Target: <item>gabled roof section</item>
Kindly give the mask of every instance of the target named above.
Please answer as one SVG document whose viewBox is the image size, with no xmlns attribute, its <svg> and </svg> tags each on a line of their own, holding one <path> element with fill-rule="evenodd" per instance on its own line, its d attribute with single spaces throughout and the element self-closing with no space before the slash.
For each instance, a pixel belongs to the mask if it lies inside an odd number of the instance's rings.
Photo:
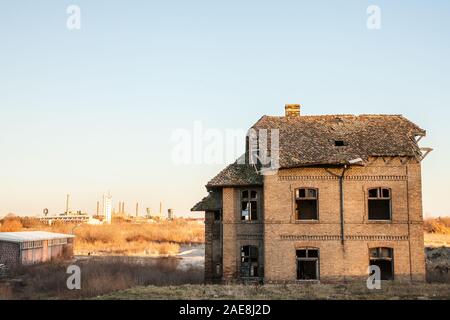
<svg viewBox="0 0 450 320">
<path fill-rule="evenodd" d="M 366 160 L 371 156 L 403 156 L 421 158 L 421 153 L 415 136 L 423 136 L 427 133 L 422 129 L 401 115 L 332 115 L 302 116 L 290 117 L 264 116 L 251 128 L 256 130 L 263 129 L 279 129 L 279 149 L 280 159 L 279 163 L 281 168 L 287 168 L 301 166 L 348 164 L 352 160 L 359 158 Z"/>
<path fill-rule="evenodd" d="M 221 208 L 220 198 L 214 193 L 210 193 L 194 206 L 191 210 L 192 211 L 211 211 L 220 210 Z"/>
<path fill-rule="evenodd" d="M 206 188 L 217 187 L 226 187 L 249 186 L 263 186 L 263 176 L 257 172 L 256 168 L 252 165 L 240 163 L 242 161 L 237 161 L 229 165 L 224 169 L 217 175 L 207 183 Z"/>
</svg>

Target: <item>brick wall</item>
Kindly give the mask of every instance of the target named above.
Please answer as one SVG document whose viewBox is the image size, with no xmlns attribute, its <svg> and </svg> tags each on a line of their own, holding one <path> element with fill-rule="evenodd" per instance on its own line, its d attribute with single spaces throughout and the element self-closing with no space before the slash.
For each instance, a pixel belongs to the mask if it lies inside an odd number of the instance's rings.
<svg viewBox="0 0 450 320">
<path fill-rule="evenodd" d="M 322 281 L 366 276 L 369 263 L 369 247 L 387 246 L 394 249 L 394 268 L 395 278 L 399 280 L 424 280 L 425 271 L 423 238 L 420 164 L 411 160 L 408 165 L 399 158 L 387 159 L 375 158 L 366 167 L 351 167 L 346 173 L 344 184 L 344 228 L 345 240 L 342 246 L 340 236 L 339 179 L 322 168 L 303 168 L 280 170 L 278 175 L 264 177 L 264 204 L 265 224 L 264 228 L 265 266 L 265 281 L 296 281 L 296 264 L 295 249 L 302 247 L 315 247 L 320 249 L 320 274 Z M 392 221 L 382 222 L 368 221 L 367 190 L 375 187 L 386 187 L 391 189 L 392 197 Z M 319 188 L 319 221 L 308 221 L 300 222 L 295 220 L 295 206 L 294 191 L 301 187 Z M 342 170 L 334 169 L 334 174 L 340 174 Z"/>
<path fill-rule="evenodd" d="M 258 192 L 258 221 L 241 221 L 241 212 L 240 208 L 241 202 L 241 193 L 244 188 L 224 188 L 223 191 L 223 280 L 230 281 L 237 280 L 240 276 L 240 257 L 241 247 L 247 245 L 256 246 L 259 250 L 259 254 L 258 258 L 259 264 L 258 274 L 262 277 L 264 272 L 263 221 L 264 217 L 263 202 L 263 192 L 262 188 L 250 188 Z"/>
<path fill-rule="evenodd" d="M 20 245 L 16 243 L 13 243 L 0 241 L 0 264 L 5 264 L 9 266 L 16 264 L 20 262 Z"/>
<path fill-rule="evenodd" d="M 253 245 L 259 247 L 260 276 L 264 276 L 265 282 L 296 281 L 296 249 L 310 247 L 318 248 L 320 252 L 319 268 L 321 281 L 339 281 L 356 278 L 367 277 L 369 261 L 369 249 L 376 247 L 389 247 L 393 249 L 394 276 L 396 280 L 404 280 L 425 281 L 425 271 L 423 232 L 421 170 L 420 163 L 410 159 L 390 158 L 391 159 L 372 158 L 365 167 L 350 167 L 345 173 L 344 188 L 344 243 L 341 238 L 339 178 L 334 175 L 342 173 L 342 169 L 306 168 L 285 169 L 279 171 L 278 175 L 264 177 L 264 189 L 256 189 L 259 193 L 259 221 L 240 221 L 240 199 L 242 188 L 223 188 L 222 193 L 223 222 L 215 222 L 212 211 L 206 217 L 205 278 L 214 278 L 216 263 L 222 263 L 223 281 L 229 282 L 240 278 L 240 250 L 243 245 Z M 392 221 L 369 221 L 368 216 L 368 188 L 384 187 L 391 189 Z M 319 192 L 318 221 L 297 221 L 295 215 L 295 190 L 302 187 L 317 188 Z"/>
</svg>

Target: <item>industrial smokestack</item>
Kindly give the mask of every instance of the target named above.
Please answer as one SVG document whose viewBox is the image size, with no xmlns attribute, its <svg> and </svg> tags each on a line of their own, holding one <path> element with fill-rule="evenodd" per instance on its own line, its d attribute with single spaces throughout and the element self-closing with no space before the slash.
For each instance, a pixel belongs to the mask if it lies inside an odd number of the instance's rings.
<svg viewBox="0 0 450 320">
<path fill-rule="evenodd" d="M 138 217 L 139 213 L 139 204 L 137 201 L 136 205 L 136 209 L 135 216 Z"/>
<path fill-rule="evenodd" d="M 163 212 L 163 208 L 162 201 L 160 201 L 160 203 L 159 216 L 162 217 Z"/>
<path fill-rule="evenodd" d="M 100 203 L 101 202 L 97 201 L 96 213 L 97 217 L 99 216 L 100 212 Z"/>
<path fill-rule="evenodd" d="M 70 195 L 68 194 L 67 193 L 66 200 L 66 212 L 65 210 L 66 215 L 69 214 L 70 199 Z"/>
<path fill-rule="evenodd" d="M 173 209 L 168 209 L 168 218 L 169 220 L 173 220 Z"/>
</svg>

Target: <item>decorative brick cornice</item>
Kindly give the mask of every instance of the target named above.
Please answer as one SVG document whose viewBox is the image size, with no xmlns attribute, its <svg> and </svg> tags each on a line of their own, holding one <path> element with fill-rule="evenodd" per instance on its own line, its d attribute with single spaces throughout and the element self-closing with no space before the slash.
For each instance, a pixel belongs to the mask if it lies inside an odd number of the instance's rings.
<svg viewBox="0 0 450 320">
<path fill-rule="evenodd" d="M 409 240 L 409 236 L 407 235 L 394 236 L 392 235 L 347 235 L 346 237 L 345 235 L 345 240 L 364 241 L 405 241 Z"/>
<path fill-rule="evenodd" d="M 350 175 L 344 177 L 344 180 L 355 181 L 407 181 L 407 175 Z M 335 176 L 327 175 L 309 175 L 307 176 L 278 176 L 278 181 L 295 181 L 302 180 L 300 181 L 309 180 L 338 180 L 339 178 Z"/>
<path fill-rule="evenodd" d="M 238 240 L 263 240 L 263 235 L 261 234 L 238 234 L 237 237 Z"/>
<path fill-rule="evenodd" d="M 338 235 L 282 235 L 280 236 L 281 240 L 287 240 L 306 241 L 335 241 L 340 240 L 340 236 Z"/>
<path fill-rule="evenodd" d="M 344 180 L 369 181 L 405 181 L 409 178 L 405 175 L 350 175 L 344 177 Z"/>
<path fill-rule="evenodd" d="M 402 236 L 380 235 L 348 235 L 344 237 L 344 240 L 351 241 L 406 241 L 410 238 L 406 235 Z M 338 241 L 342 238 L 338 235 L 281 235 L 280 238 L 281 240 L 292 241 Z"/>
</svg>

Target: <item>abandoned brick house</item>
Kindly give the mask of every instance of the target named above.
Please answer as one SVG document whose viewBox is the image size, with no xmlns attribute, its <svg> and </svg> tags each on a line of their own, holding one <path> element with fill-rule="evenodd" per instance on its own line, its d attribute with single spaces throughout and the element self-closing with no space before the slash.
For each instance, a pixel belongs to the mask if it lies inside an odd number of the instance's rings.
<svg viewBox="0 0 450 320">
<path fill-rule="evenodd" d="M 264 116 L 251 128 L 257 132 L 262 129 L 278 131 L 278 170 L 272 174 L 261 174 L 261 166 L 249 164 L 250 145 L 247 138 L 245 161 L 235 161 L 207 183 L 208 196 L 194 206 L 191 211 L 205 211 L 205 281 L 220 282 L 250 280 L 270 282 L 315 281 L 338 281 L 369 276 L 369 264 L 380 267 L 382 280 L 423 281 L 425 276 L 421 179 L 421 161 L 431 149 L 418 147 L 418 142 L 427 132 L 400 115 L 334 115 L 304 116 L 300 114 L 300 105 L 285 105 L 285 116 Z"/>
</svg>

